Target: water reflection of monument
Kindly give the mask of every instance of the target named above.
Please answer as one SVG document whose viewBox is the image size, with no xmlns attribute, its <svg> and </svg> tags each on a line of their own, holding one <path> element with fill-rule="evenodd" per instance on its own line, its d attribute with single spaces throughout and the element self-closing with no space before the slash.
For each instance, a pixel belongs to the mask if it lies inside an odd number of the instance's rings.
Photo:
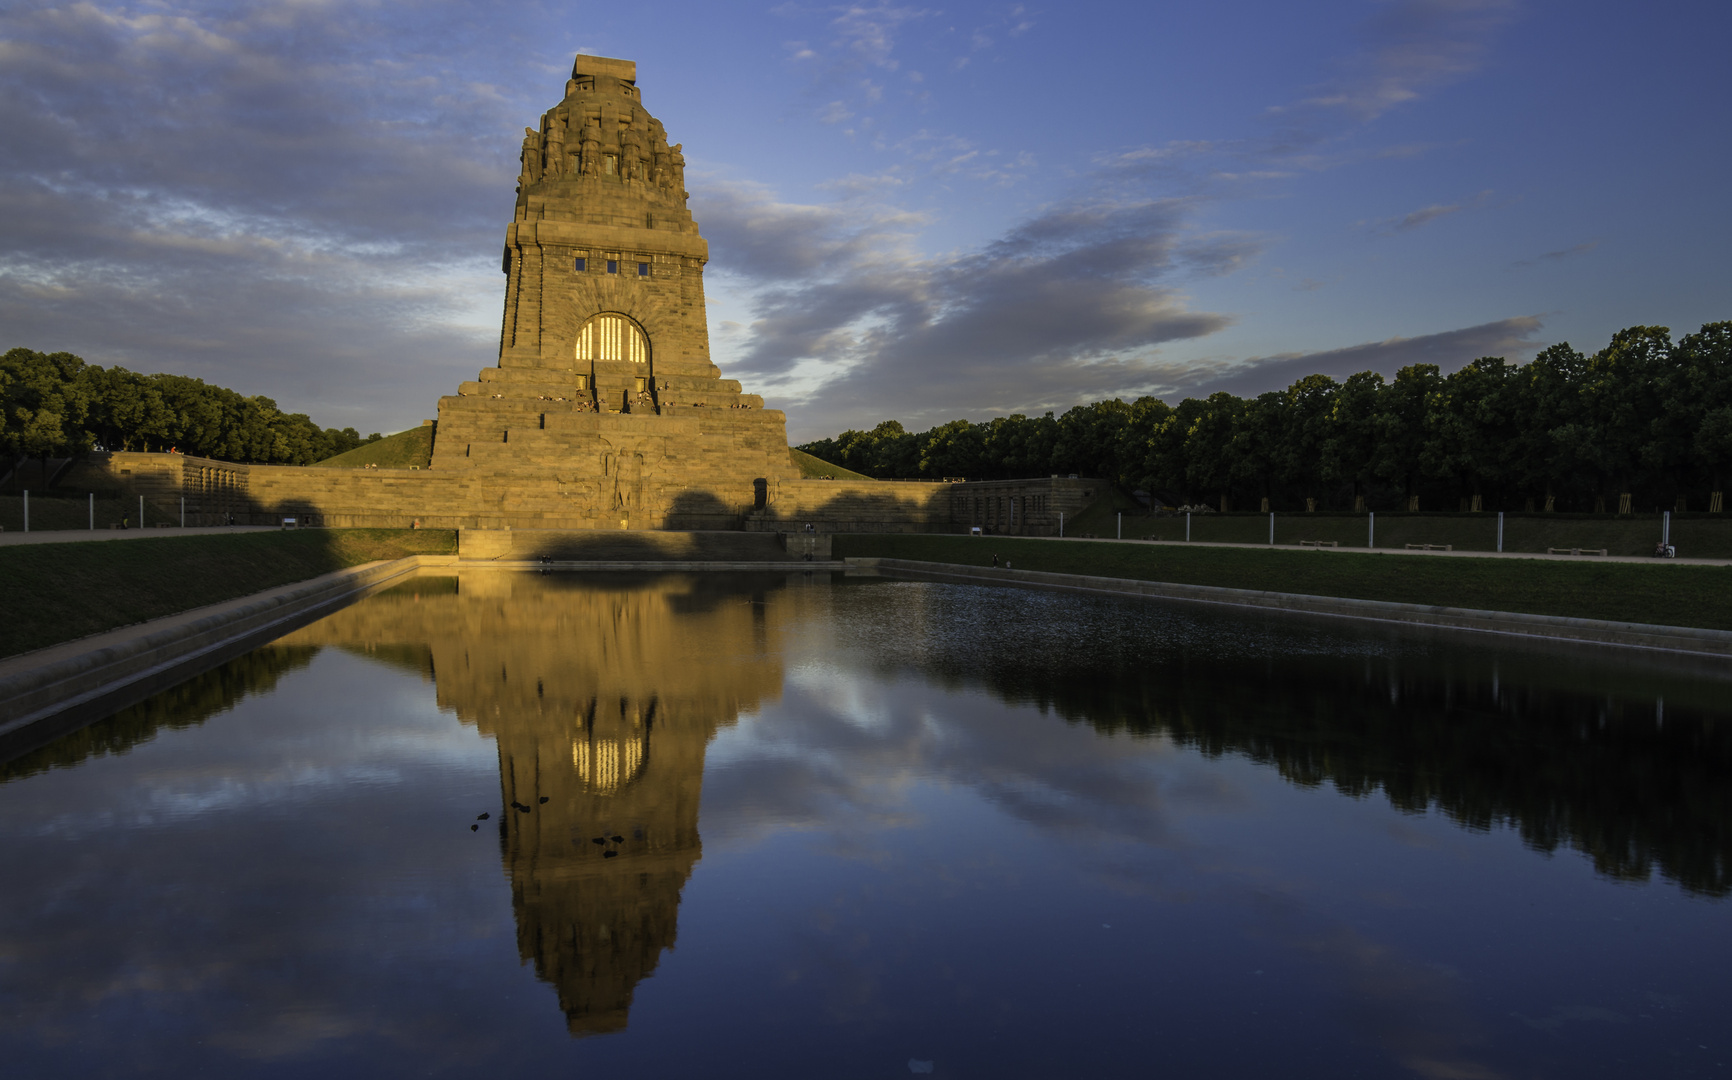
<svg viewBox="0 0 1732 1080">
<path fill-rule="evenodd" d="M 679 895 L 701 853 L 698 816 L 705 748 L 715 730 L 779 691 L 783 674 L 773 645 L 770 594 L 733 591 L 706 594 L 691 579 L 658 579 L 632 588 L 592 586 L 571 577 L 465 572 L 461 579 L 427 579 L 344 610 L 292 636 L 295 643 L 338 645 L 413 664 L 435 678 L 438 702 L 497 741 L 503 805 L 498 834 L 512 889 L 520 956 L 556 989 L 574 1035 L 624 1028 L 634 989 L 675 941 Z M 418 645 L 426 650 L 414 660 L 401 647 Z"/>
</svg>

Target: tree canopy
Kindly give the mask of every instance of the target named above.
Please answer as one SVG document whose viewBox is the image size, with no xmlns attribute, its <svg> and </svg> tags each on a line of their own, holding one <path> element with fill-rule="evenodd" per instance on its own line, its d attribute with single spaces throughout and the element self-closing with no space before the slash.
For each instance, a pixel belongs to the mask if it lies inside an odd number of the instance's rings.
<svg viewBox="0 0 1732 1080">
<path fill-rule="evenodd" d="M 0 454 L 9 457 L 65 457 L 92 450 L 177 450 L 187 454 L 243 463 L 312 464 L 366 443 L 354 428 L 321 428 L 305 414 L 284 414 L 268 396 L 248 396 L 192 378 L 168 374 L 142 375 L 117 366 L 103 369 L 67 352 L 45 353 L 17 347 L 0 356 Z"/>
<path fill-rule="evenodd" d="M 1487 510 L 1553 502 L 1557 509 L 1599 510 L 1630 492 L 1635 506 L 1673 506 L 1680 496 L 1700 510 L 1732 473 L 1732 322 L 1719 322 L 1674 342 L 1667 327 L 1637 326 L 1618 332 L 1604 349 L 1588 357 L 1565 344 L 1552 345 L 1525 365 L 1483 357 L 1446 376 L 1431 363 L 1404 367 L 1389 380 L 1368 371 L 1339 382 L 1323 374 L 1304 377 L 1286 389 L 1247 399 L 1223 392 L 1171 406 L 1153 397 L 1083 404 L 1058 415 L 1000 417 L 978 423 L 958 419 L 915 434 L 893 420 L 798 447 L 807 453 L 879 479 L 1012 479 L 1075 473 L 1146 489 L 1169 502 L 1241 505 L 1296 509 L 1312 498 L 1318 506 L 1351 509 L 1364 497 L 1369 505 L 1405 508 L 1417 497 L 1423 509 L 1454 509 L 1477 495 Z"/>
</svg>

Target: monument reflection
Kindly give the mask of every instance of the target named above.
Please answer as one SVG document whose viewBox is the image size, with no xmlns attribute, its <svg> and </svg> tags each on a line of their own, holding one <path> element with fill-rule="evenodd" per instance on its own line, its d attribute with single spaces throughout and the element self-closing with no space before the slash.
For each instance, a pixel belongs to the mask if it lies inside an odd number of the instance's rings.
<svg viewBox="0 0 1732 1080">
<path fill-rule="evenodd" d="M 625 584 L 612 574 L 605 585 L 572 575 L 466 572 L 459 578 L 426 578 L 350 607 L 292 635 L 283 644 L 336 646 L 423 671 L 436 685 L 437 703 L 497 742 L 502 809 L 480 827 L 496 828 L 512 891 L 520 957 L 555 989 L 573 1035 L 624 1030 L 634 990 L 675 942 L 681 891 L 702 853 L 698 819 L 706 746 L 718 728 L 780 693 L 783 673 L 766 595 L 783 583 L 768 577 L 757 592 L 706 591 L 699 579 L 660 577 Z"/>
</svg>

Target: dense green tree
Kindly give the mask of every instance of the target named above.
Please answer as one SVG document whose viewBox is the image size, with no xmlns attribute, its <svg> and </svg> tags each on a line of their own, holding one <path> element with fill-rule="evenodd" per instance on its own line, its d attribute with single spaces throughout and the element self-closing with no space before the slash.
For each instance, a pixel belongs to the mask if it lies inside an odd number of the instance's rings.
<svg viewBox="0 0 1732 1080">
<path fill-rule="evenodd" d="M 1435 433 L 1435 467 L 1452 479 L 1462 497 L 1487 494 L 1487 489 L 1501 491 L 1510 481 L 1512 464 L 1509 454 L 1519 430 L 1520 415 L 1513 409 L 1516 402 L 1511 383 L 1512 369 L 1501 357 L 1480 358 L 1445 379 L 1430 421 Z"/>
<path fill-rule="evenodd" d="M 1732 469 L 1732 323 L 1721 322 L 1672 343 L 1665 327 L 1629 327 L 1590 359 L 1563 342 L 1549 347 L 1524 366 L 1485 356 L 1444 378 L 1436 364 L 1405 367 L 1391 381 L 1368 371 L 1339 382 L 1319 374 L 1248 401 L 1224 392 L 1170 406 L 1154 398 L 1095 402 L 1038 418 L 1016 415 L 975 423 L 957 420 L 914 434 L 890 420 L 867 432 L 853 431 L 803 447 L 818 456 L 878 477 L 1017 478 L 1076 472 L 1188 502 L 1269 498 L 1274 505 L 1358 506 L 1361 495 L 1403 508 L 1417 495 L 1428 510 L 1480 495 L 1487 510 L 1557 497 L 1559 508 L 1608 507 L 1623 492 L 1638 493 L 1637 505 L 1663 504 L 1688 491 L 1722 491 Z"/>
<path fill-rule="evenodd" d="M 1350 376 L 1335 395 L 1329 419 L 1328 429 L 1319 451 L 1323 478 L 1334 483 L 1350 485 L 1355 506 L 1362 496 L 1366 485 L 1372 482 L 1378 446 L 1377 418 L 1380 399 L 1385 390 L 1385 382 L 1381 374 L 1363 371 Z"/>
<path fill-rule="evenodd" d="M 1436 468 L 1440 463 L 1433 422 L 1435 415 L 1434 396 L 1440 392 L 1442 382 L 1437 364 L 1420 364 L 1401 368 L 1379 399 L 1373 423 L 1377 434 L 1377 447 L 1373 460 L 1373 474 L 1401 488 L 1406 501 L 1415 497 L 1417 483 L 1428 473 L 1428 467 Z"/>
<path fill-rule="evenodd" d="M 1325 472 L 1324 449 L 1329 440 L 1335 403 L 1342 387 L 1327 375 L 1316 374 L 1299 379 L 1283 395 L 1281 436 L 1274 453 L 1276 475 L 1281 482 L 1292 486 L 1304 497 L 1321 498 Z"/>
<path fill-rule="evenodd" d="M 1707 324 L 1697 333 L 1682 337 L 1673 351 L 1673 363 L 1664 380 L 1662 413 L 1656 427 L 1654 442 L 1669 469 L 1686 484 L 1697 478 L 1705 479 L 1712 491 L 1723 491 L 1728 474 L 1732 472 L 1732 321 Z"/>
<path fill-rule="evenodd" d="M 15 348 L 0 358 L 0 453 L 9 456 L 65 456 L 96 448 L 112 450 L 169 450 L 239 462 L 311 464 L 362 444 L 354 429 L 322 429 L 303 414 L 284 414 L 269 397 L 244 397 L 234 391 L 180 375 L 140 375 L 120 367 L 103 368 L 66 353 L 47 354 Z"/>
<path fill-rule="evenodd" d="M 1218 392 L 1203 401 L 1187 433 L 1184 445 L 1186 481 L 1194 492 L 1206 492 L 1219 500 L 1225 509 L 1235 474 L 1233 455 L 1230 446 L 1247 403 L 1230 393 Z"/>
<path fill-rule="evenodd" d="M 89 399 L 81 378 L 84 361 L 65 351 L 49 354 L 16 347 L 0 358 L 0 440 L 0 449 L 12 457 L 38 457 L 65 456 L 87 448 L 89 439 L 84 425 L 89 411 Z"/>
</svg>

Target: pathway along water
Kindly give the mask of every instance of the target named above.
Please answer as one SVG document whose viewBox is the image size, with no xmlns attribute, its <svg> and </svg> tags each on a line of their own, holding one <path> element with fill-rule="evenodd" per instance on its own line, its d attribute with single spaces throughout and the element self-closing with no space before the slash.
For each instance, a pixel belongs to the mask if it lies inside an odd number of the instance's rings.
<svg viewBox="0 0 1732 1080">
<path fill-rule="evenodd" d="M 651 1076 L 896 1076 L 929 1061 L 935 1076 L 1035 1076 L 1216 1076 L 1716 1074 L 1725 1001 L 1732 997 L 1732 701 L 1724 665 L 1525 644 L 1005 588 L 807 575 L 568 575 L 467 571 L 386 591 L 5 767 L 0 787 L 1 1048 L 9 1075 L 405 1075 L 438 1070 Z"/>
</svg>

